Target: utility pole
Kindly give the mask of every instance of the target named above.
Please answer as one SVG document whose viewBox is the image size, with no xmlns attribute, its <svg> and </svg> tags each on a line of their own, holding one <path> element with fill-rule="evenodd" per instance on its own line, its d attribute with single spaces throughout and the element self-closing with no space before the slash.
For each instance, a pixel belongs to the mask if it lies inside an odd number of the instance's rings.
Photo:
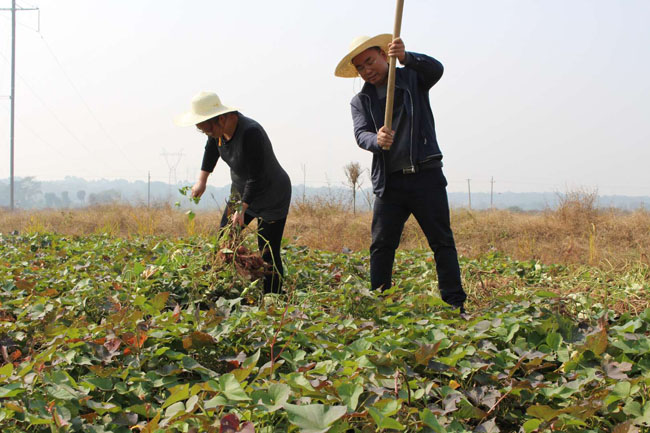
<svg viewBox="0 0 650 433">
<path fill-rule="evenodd" d="M 301 166 L 303 174 L 303 189 L 302 200 L 303 204 L 305 202 L 306 188 L 306 164 L 302 163 Z"/>
<path fill-rule="evenodd" d="M 150 208 L 150 199 L 151 183 L 151 179 L 150 170 L 148 173 L 148 186 L 147 203 L 148 203 L 147 207 Z"/>
<path fill-rule="evenodd" d="M 15 191 L 14 168 L 14 137 L 15 103 L 15 56 L 16 34 L 16 12 L 24 10 L 40 10 L 37 8 L 28 8 L 16 7 L 16 0 L 12 0 L 12 6 L 10 9 L 6 8 L 0 8 L 0 11 L 12 11 L 12 16 L 11 20 L 12 24 L 12 41 L 11 64 L 11 75 L 10 116 L 10 208 L 13 212 L 15 208 Z"/>
<path fill-rule="evenodd" d="M 467 180 L 468 188 L 468 196 L 469 210 L 473 209 L 472 208 L 471 201 L 471 192 L 470 181 L 472 180 L 468 178 Z"/>
<path fill-rule="evenodd" d="M 490 209 L 493 209 L 493 193 L 494 179 L 492 175 L 491 180 L 491 184 L 490 201 Z"/>
</svg>

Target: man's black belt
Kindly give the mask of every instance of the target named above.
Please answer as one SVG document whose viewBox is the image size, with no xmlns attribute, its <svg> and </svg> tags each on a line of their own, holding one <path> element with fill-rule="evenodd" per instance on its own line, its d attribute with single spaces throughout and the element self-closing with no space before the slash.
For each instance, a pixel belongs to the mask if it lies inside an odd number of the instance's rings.
<svg viewBox="0 0 650 433">
<path fill-rule="evenodd" d="M 440 159 L 434 159 L 425 161 L 416 165 L 407 167 L 393 173 L 410 174 L 414 174 L 419 172 L 428 170 L 436 168 L 440 168 L 444 165 Z"/>
</svg>

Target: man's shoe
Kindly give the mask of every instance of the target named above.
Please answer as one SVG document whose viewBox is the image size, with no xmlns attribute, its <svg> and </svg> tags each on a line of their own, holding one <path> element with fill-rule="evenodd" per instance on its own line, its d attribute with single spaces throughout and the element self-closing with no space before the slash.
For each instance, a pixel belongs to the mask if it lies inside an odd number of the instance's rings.
<svg viewBox="0 0 650 433">
<path fill-rule="evenodd" d="M 466 313 L 465 309 L 463 304 L 458 304 L 460 305 L 452 305 L 452 306 L 454 310 L 458 309 L 460 310 L 460 314 L 463 315 Z"/>
</svg>

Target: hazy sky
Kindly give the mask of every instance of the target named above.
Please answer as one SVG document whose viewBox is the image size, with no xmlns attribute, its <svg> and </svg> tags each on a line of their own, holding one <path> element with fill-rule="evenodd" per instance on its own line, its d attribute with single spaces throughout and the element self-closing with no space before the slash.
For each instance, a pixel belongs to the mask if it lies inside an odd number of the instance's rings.
<svg viewBox="0 0 650 433">
<path fill-rule="evenodd" d="M 395 0 L 264 1 L 152 0 L 19 0 L 20 7 L 40 7 L 40 32 L 37 12 L 18 12 L 16 104 L 16 175 L 46 180 L 73 177 L 146 180 L 149 170 L 153 180 L 168 181 L 168 163 L 177 164 L 176 179 L 194 181 L 199 170 L 205 139 L 193 128 L 175 127 L 173 117 L 189 108 L 190 98 L 200 90 L 216 91 L 224 103 L 259 121 L 269 134 L 278 158 L 296 185 L 302 183 L 304 165 L 308 186 L 339 185 L 344 181 L 343 165 L 354 160 L 370 168 L 371 154 L 356 147 L 348 103 L 362 83 L 359 79 L 334 78 L 333 70 L 355 35 L 392 32 Z M 433 55 L 445 65 L 445 75 L 430 93 L 450 191 L 466 190 L 468 177 L 473 191 L 488 191 L 493 176 L 495 191 L 564 191 L 577 188 L 597 189 L 602 194 L 650 195 L 650 0 L 405 0 L 402 34 L 407 50 Z M 0 95 L 10 93 L 11 13 L 0 11 Z M 0 180 L 9 176 L 9 98 L 0 99 Z M 215 186 L 229 183 L 229 169 L 221 162 L 209 180 Z M 184 154 L 165 161 L 162 152 Z M 11 1 L 1 0 L 0 7 L 11 7 Z"/>
</svg>

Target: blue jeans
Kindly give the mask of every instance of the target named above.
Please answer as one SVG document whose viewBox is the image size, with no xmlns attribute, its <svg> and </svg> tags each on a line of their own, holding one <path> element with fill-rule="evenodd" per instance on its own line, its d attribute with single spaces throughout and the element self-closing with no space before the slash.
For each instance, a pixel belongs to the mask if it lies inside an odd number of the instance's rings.
<svg viewBox="0 0 650 433">
<path fill-rule="evenodd" d="M 466 298 L 461 282 L 460 269 L 452 231 L 450 225 L 449 208 L 446 190 L 447 182 L 440 167 L 412 174 L 390 173 L 387 179 L 386 189 L 382 197 L 376 197 L 373 214 L 372 229 L 372 243 L 370 249 L 370 263 L 371 283 L 372 289 L 388 289 L 391 285 L 392 269 L 396 250 L 399 244 L 404 225 L 410 215 L 413 214 L 424 233 L 434 254 L 441 298 L 447 303 L 457 307 L 462 305 Z"/>
</svg>

